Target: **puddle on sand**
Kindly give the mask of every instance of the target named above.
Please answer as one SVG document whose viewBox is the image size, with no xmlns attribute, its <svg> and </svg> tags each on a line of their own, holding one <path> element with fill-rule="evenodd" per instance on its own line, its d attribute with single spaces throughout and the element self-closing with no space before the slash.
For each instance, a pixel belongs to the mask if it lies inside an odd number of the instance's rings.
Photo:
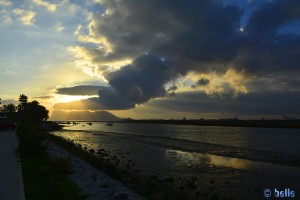
<svg viewBox="0 0 300 200">
<path fill-rule="evenodd" d="M 166 152 L 166 157 L 177 160 L 178 164 L 193 167 L 198 167 L 202 165 L 211 165 L 217 167 L 225 167 L 243 170 L 247 170 L 267 174 L 280 174 L 290 178 L 300 177 L 300 168 L 296 167 L 280 165 L 275 165 L 271 163 L 262 162 L 254 161 L 243 159 L 235 158 L 220 156 L 209 154 L 204 154 L 192 152 L 188 152 L 177 150 L 172 150 L 168 149 Z"/>
</svg>

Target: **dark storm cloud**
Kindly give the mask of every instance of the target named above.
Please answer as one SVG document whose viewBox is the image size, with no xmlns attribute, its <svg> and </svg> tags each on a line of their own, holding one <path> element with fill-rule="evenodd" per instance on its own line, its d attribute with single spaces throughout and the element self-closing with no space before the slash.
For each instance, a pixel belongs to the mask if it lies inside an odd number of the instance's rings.
<svg viewBox="0 0 300 200">
<path fill-rule="evenodd" d="M 96 95 L 98 94 L 98 90 L 102 88 L 100 86 L 88 85 L 78 85 L 76 86 L 68 87 L 58 88 L 57 87 L 56 92 L 57 94 L 68 95 Z"/>
<path fill-rule="evenodd" d="M 171 87 L 167 89 L 167 92 L 174 92 L 178 89 L 177 86 L 173 85 L 175 86 L 171 86 Z"/>
<path fill-rule="evenodd" d="M 195 88 L 196 88 L 200 86 L 205 86 L 209 84 L 210 80 L 205 78 L 203 78 L 199 80 L 198 81 L 190 87 Z"/>
<path fill-rule="evenodd" d="M 175 85 L 172 86 L 167 89 L 167 96 L 174 96 L 176 91 L 176 90 L 179 88 Z"/>
<path fill-rule="evenodd" d="M 240 8 L 232 6 L 224 6 L 221 0 L 202 1 L 194 0 L 185 1 L 173 0 L 159 1 L 161 0 L 144 1 L 134 0 L 130 1 L 102 0 L 102 6 L 107 9 L 107 14 L 98 15 L 94 19 L 91 29 L 96 38 L 104 37 L 112 47 L 113 52 L 108 53 L 102 50 L 85 48 L 95 62 L 100 63 L 108 61 L 114 61 L 129 57 L 137 58 L 129 65 L 125 66 L 118 71 L 104 74 L 110 86 L 99 89 L 100 106 L 106 109 L 128 109 L 145 102 L 153 98 L 165 96 L 167 93 L 164 87 L 166 83 L 186 74 L 191 71 L 202 72 L 212 69 L 223 73 L 230 67 L 243 70 L 247 73 L 262 76 L 275 71 L 280 73 L 291 72 L 299 73 L 300 53 L 300 39 L 299 34 L 291 38 L 288 34 L 280 35 L 279 31 L 281 27 L 300 19 L 300 1 L 290 0 L 266 2 L 253 12 L 242 31 L 240 29 L 240 20 L 244 12 Z M 245 98 L 251 98 L 248 94 Z"/>
<path fill-rule="evenodd" d="M 242 66 L 251 71 L 262 71 L 262 73 L 267 73 L 270 71 L 298 71 L 299 68 L 298 64 L 300 60 L 299 54 L 300 52 L 300 34 L 292 37 L 288 34 L 282 35 L 279 34 L 279 30 L 284 26 L 295 22 L 296 21 L 300 22 L 300 1 L 286 0 L 288 1 L 275 1 L 262 6 L 252 14 L 246 26 L 243 41 L 239 46 L 240 51 L 238 55 L 235 59 L 235 65 Z"/>
<path fill-rule="evenodd" d="M 181 70 L 184 72 L 195 66 L 187 66 L 185 65 L 198 63 L 200 61 L 203 63 L 213 60 L 227 60 L 235 54 L 235 49 L 231 48 L 235 41 L 239 37 L 236 32 L 242 12 L 237 7 L 224 7 L 221 1 L 197 1 L 195 0 L 185 1 L 136 1 L 104 1 L 103 6 L 110 10 L 111 15 L 100 15 L 95 18 L 93 28 L 97 37 L 105 37 L 112 46 L 114 52 L 107 55 L 97 50 L 93 49 L 87 50 L 92 54 L 95 61 L 101 62 L 112 59 L 118 59 L 130 56 L 138 56 L 146 52 L 154 52 L 159 53 L 175 60 L 183 65 Z M 225 55 L 224 48 L 228 55 Z"/>
<path fill-rule="evenodd" d="M 278 73 L 280 72 L 272 73 L 270 72 L 269 74 L 264 76 L 265 77 L 259 77 L 254 80 L 247 83 L 247 88 L 251 91 L 261 92 L 272 91 L 296 91 L 300 92 L 300 80 L 299 73 Z"/>
<path fill-rule="evenodd" d="M 49 95 L 48 95 L 46 96 L 39 96 L 31 97 L 34 99 L 50 99 L 54 97 Z"/>
<path fill-rule="evenodd" d="M 273 91 L 269 92 L 255 93 L 250 93 L 246 95 L 240 96 L 236 98 L 212 98 L 208 96 L 204 93 L 199 92 L 189 93 L 178 93 L 175 97 L 169 98 L 154 100 L 148 103 L 148 106 L 157 108 L 161 108 L 163 110 L 170 110 L 182 112 L 207 113 L 231 113 L 237 115 L 272 115 L 293 114 L 299 115 L 300 111 L 300 94 L 297 92 L 288 92 Z M 272 103 L 269 102 L 272 100 Z"/>
<path fill-rule="evenodd" d="M 300 111 L 300 96 L 299 92 L 277 91 L 271 91 L 267 92 L 251 93 L 233 98 L 220 98 L 216 97 L 212 98 L 201 92 L 193 92 L 177 93 L 177 95 L 169 97 L 152 100 L 145 105 L 149 108 L 153 108 L 160 109 L 162 113 L 169 110 L 181 112 L 202 113 L 230 113 L 236 115 L 273 115 L 282 116 L 283 114 L 290 115 L 299 115 Z M 68 103 L 60 103 L 55 105 L 53 109 L 82 110 L 100 110 L 104 109 L 99 102 L 99 98 L 91 98 L 84 100 L 76 101 Z"/>
<path fill-rule="evenodd" d="M 138 104 L 144 103 L 153 98 L 164 96 L 176 90 L 166 91 L 165 86 L 167 83 L 188 72 L 197 68 L 192 64 L 196 63 L 195 57 L 203 58 L 217 56 L 215 51 L 217 43 L 228 43 L 225 46 L 231 43 L 222 39 L 224 34 L 235 33 L 241 13 L 237 8 L 229 7 L 224 8 L 222 2 L 212 1 L 193 1 L 182 3 L 182 1 L 128 1 L 124 2 L 108 1 L 104 1 L 103 5 L 109 9 L 110 15 L 102 15 L 97 17 L 92 28 L 98 37 L 105 37 L 112 46 L 113 52 L 106 55 L 94 49 L 89 51 L 95 61 L 102 62 L 109 60 L 124 58 L 128 56 L 139 56 L 129 65 L 125 66 L 118 71 L 104 74 L 110 85 L 99 90 L 100 102 L 101 106 L 108 109 L 126 109 L 131 108 Z M 220 59 L 227 59 L 226 56 Z M 221 48 L 218 52 L 222 52 Z"/>
<path fill-rule="evenodd" d="M 125 66 L 119 70 L 111 73 L 106 73 L 105 78 L 109 81 L 110 87 L 104 87 L 99 90 L 100 104 L 107 109 L 126 109 L 134 107 L 136 104 L 140 104 L 145 102 L 153 98 L 165 96 L 167 92 L 164 86 L 167 82 L 177 77 L 179 73 L 175 70 L 176 66 L 168 61 L 163 60 L 157 55 L 148 55 L 144 55 L 137 59 L 131 64 Z"/>
</svg>

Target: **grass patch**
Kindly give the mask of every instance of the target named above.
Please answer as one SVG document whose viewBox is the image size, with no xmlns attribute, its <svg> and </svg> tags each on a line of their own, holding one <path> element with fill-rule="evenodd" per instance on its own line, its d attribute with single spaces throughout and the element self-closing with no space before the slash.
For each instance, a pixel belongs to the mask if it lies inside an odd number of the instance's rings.
<svg viewBox="0 0 300 200">
<path fill-rule="evenodd" d="M 53 160 L 49 159 L 46 151 L 46 147 L 41 144 L 42 141 L 48 137 L 38 124 L 23 123 L 18 125 L 17 133 L 19 138 L 19 150 L 21 158 L 25 193 L 25 198 L 32 200 L 82 200 L 85 198 L 79 194 L 80 192 L 76 185 L 68 180 L 67 175 L 73 171 L 70 162 L 65 158 L 58 158 Z"/>
</svg>

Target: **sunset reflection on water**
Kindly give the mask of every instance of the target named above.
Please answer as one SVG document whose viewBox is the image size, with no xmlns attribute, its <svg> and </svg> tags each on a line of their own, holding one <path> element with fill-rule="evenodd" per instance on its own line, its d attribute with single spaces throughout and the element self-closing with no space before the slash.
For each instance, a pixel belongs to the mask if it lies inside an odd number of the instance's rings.
<svg viewBox="0 0 300 200">
<path fill-rule="evenodd" d="M 172 150 L 168 149 L 166 152 L 166 156 L 169 157 L 174 158 L 178 160 L 180 164 L 185 165 L 187 165 L 193 167 L 199 166 L 204 164 L 207 165 L 212 165 L 218 167 L 226 167 L 238 169 L 246 169 L 251 168 L 249 167 L 253 165 L 253 161 L 250 161 L 236 158 L 232 158 L 207 154 L 196 153 L 190 152 L 186 152 L 178 150 Z"/>
<path fill-rule="evenodd" d="M 166 149 L 166 157 L 173 158 L 171 159 L 176 159 L 178 164 L 191 167 L 199 167 L 206 165 L 217 167 L 225 167 L 242 170 L 248 170 L 266 173 L 283 173 L 289 176 L 289 175 L 293 176 L 296 174 L 300 175 L 299 167 L 285 166 L 281 165 L 277 165 L 270 163 L 255 161 L 248 160 L 244 159 L 234 158 L 221 156 L 209 154 L 204 154 L 192 152 L 187 152 L 178 150 L 174 150 Z"/>
</svg>

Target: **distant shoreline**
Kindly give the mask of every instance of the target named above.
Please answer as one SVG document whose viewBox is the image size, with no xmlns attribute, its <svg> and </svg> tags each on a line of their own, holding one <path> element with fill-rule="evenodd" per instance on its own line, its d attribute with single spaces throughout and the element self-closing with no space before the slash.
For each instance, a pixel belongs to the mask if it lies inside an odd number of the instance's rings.
<svg viewBox="0 0 300 200">
<path fill-rule="evenodd" d="M 246 120 L 230 119 L 208 120 L 157 120 L 150 119 L 152 120 L 132 120 L 132 122 L 137 123 L 147 123 L 164 124 L 185 125 L 209 126 L 217 126 L 238 127 L 250 127 L 269 128 L 294 128 L 299 129 L 300 127 L 300 120 Z"/>
<path fill-rule="evenodd" d="M 141 120 L 133 119 L 123 119 L 125 120 L 115 121 L 111 121 L 109 122 L 119 123 L 141 123 L 160 124 L 164 124 L 185 125 L 208 126 L 215 126 L 238 127 L 245 127 L 268 128 L 286 128 L 299 129 L 300 127 L 300 119 L 290 120 L 250 120 L 228 119 L 209 119 L 207 120 L 203 119 L 197 120 L 193 119 L 187 120 L 183 120 L 171 119 L 167 120 L 161 119 L 139 119 Z M 64 121 L 65 120 L 61 120 L 59 121 L 52 121 L 55 122 L 65 123 L 68 122 L 72 122 L 72 120 Z M 109 121 L 78 121 L 79 122 L 107 122 Z"/>
</svg>

